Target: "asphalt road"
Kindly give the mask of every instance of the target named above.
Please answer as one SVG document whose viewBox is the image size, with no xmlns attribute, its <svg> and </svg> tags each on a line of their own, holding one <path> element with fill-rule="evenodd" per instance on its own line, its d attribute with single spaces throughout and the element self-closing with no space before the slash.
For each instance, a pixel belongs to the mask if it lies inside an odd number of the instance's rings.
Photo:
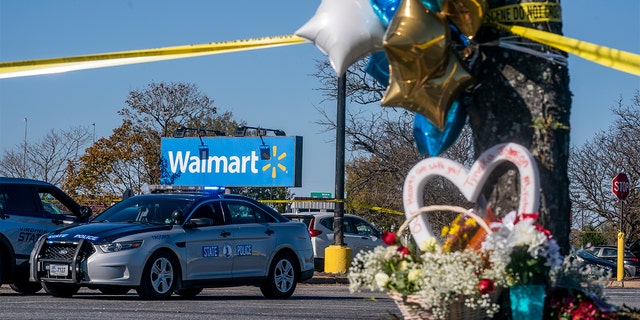
<svg viewBox="0 0 640 320">
<path fill-rule="evenodd" d="M 172 319 L 223 319 L 246 320 L 289 319 L 378 319 L 399 319 L 400 313 L 392 300 L 382 293 L 363 292 L 351 294 L 345 284 L 299 284 L 293 296 L 286 300 L 269 300 L 264 298 L 257 287 L 242 287 L 206 289 L 195 298 L 189 300 L 174 296 L 170 299 L 161 301 L 141 301 L 134 290 L 123 296 L 105 295 L 96 290 L 83 289 L 72 298 L 57 298 L 49 296 L 42 291 L 34 295 L 21 295 L 14 292 L 6 285 L 0 287 L 0 319 L 6 320 L 21 319 L 84 319 L 88 320 L 113 319 L 121 320 L 136 319 L 151 319 L 155 320 Z M 620 308 L 623 304 L 640 310 L 640 288 L 609 288 L 604 290 L 609 302 Z"/>
<path fill-rule="evenodd" d="M 194 299 L 185 300 L 175 296 L 168 300 L 160 301 L 141 301 L 133 290 L 123 296 L 115 296 L 103 295 L 98 291 L 83 289 L 72 298 L 53 298 L 42 291 L 34 295 L 25 296 L 17 294 L 5 285 L 0 288 L 0 319 L 85 319 L 89 320 L 110 319 L 124 320 L 131 319 L 151 319 L 155 320 L 170 319 L 223 319 L 246 320 L 295 319 L 392 319 L 390 313 L 400 314 L 394 302 L 381 293 L 364 293 L 350 294 L 346 285 L 322 285 L 300 284 L 293 296 L 286 300 L 269 300 L 264 298 L 257 287 L 240 287 L 213 289 L 206 289 Z"/>
</svg>

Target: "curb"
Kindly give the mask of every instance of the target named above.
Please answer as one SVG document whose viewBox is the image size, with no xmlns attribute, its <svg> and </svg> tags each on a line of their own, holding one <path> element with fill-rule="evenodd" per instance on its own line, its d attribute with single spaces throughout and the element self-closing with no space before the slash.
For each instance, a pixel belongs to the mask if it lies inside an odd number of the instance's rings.
<svg viewBox="0 0 640 320">
<path fill-rule="evenodd" d="M 636 280 L 632 280 L 630 281 L 609 281 L 605 287 L 608 288 L 640 288 L 640 281 Z"/>
</svg>

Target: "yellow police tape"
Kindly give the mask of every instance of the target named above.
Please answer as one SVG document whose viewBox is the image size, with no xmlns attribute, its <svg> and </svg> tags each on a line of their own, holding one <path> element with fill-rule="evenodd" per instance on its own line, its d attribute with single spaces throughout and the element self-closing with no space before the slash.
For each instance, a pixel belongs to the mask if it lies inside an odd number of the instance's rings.
<svg viewBox="0 0 640 320">
<path fill-rule="evenodd" d="M 202 44 L 96 54 L 79 56 L 10 62 L 0 62 L 0 79 L 62 72 L 123 65 L 192 57 L 289 45 L 307 43 L 308 41 L 295 35 L 278 36 Z M 506 25 L 502 23 L 560 21 L 561 11 L 560 6 L 550 3 L 526 3 L 497 8 L 490 10 L 485 18 L 486 23 L 517 35 L 558 49 L 611 68 L 636 75 L 640 75 L 640 55 L 609 48 L 551 33 L 514 25 Z"/>
<path fill-rule="evenodd" d="M 0 62 L 0 78 L 8 78 L 55 73 L 88 69 L 158 61 L 193 57 L 241 51 L 299 44 L 309 42 L 295 35 L 284 35 L 282 36 L 275 36 L 223 42 L 216 42 L 204 44 L 190 45 L 107 53 L 78 56 L 9 62 Z"/>
<path fill-rule="evenodd" d="M 609 48 L 547 32 L 515 25 L 506 25 L 498 23 L 490 23 L 495 27 L 522 37 L 575 55 L 587 60 L 621 71 L 636 75 L 640 75 L 640 55 L 619 50 Z"/>
<path fill-rule="evenodd" d="M 293 200 L 259 200 L 260 202 L 267 203 L 284 203 L 305 202 L 345 202 L 344 200 L 338 199 L 329 199 L 319 198 L 317 199 Z M 351 206 L 367 209 L 380 212 L 398 215 L 404 215 L 404 212 L 394 210 L 380 207 L 362 204 L 354 203 L 350 203 Z"/>
<path fill-rule="evenodd" d="M 529 23 L 552 22 L 561 22 L 561 4 L 553 3 L 533 2 L 531 3 L 525 3 L 509 5 L 491 9 L 486 14 L 483 21 L 485 23 Z"/>
</svg>

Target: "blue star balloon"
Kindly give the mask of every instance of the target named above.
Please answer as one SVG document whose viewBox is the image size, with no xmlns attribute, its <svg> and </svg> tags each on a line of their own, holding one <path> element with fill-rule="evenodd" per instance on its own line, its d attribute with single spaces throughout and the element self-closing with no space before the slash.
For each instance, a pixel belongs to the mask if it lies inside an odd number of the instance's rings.
<svg viewBox="0 0 640 320">
<path fill-rule="evenodd" d="M 388 26 L 399 5 L 402 0 L 370 0 L 373 10 L 385 27 Z M 442 3 L 445 1 L 443 0 L 422 0 L 421 2 L 430 10 L 436 12 L 440 11 Z"/>
<path fill-rule="evenodd" d="M 386 87 L 389 85 L 389 63 L 384 52 L 376 52 L 371 55 L 369 59 L 368 63 L 364 71 L 370 75 L 383 86 Z"/>
<path fill-rule="evenodd" d="M 452 105 L 446 116 L 444 130 L 440 131 L 434 124 L 421 114 L 415 112 L 413 133 L 417 148 L 420 153 L 434 157 L 439 155 L 450 147 L 458 138 L 466 122 L 467 117 L 466 110 L 456 100 Z"/>
</svg>

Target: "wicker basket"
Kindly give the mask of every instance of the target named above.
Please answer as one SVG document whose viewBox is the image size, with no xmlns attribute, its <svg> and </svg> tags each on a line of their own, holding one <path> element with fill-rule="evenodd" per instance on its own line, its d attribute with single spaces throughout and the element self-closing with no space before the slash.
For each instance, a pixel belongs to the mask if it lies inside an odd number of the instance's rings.
<svg viewBox="0 0 640 320">
<path fill-rule="evenodd" d="M 389 292 L 388 295 L 396 304 L 402 315 L 405 320 L 437 320 L 437 319 L 430 310 L 424 308 L 420 306 L 421 298 L 419 295 L 411 295 L 404 297 L 400 294 L 396 292 Z M 447 319 L 452 320 L 479 320 L 487 318 L 484 310 L 480 309 L 472 309 L 465 306 L 463 301 L 454 301 L 449 307 Z"/>
<path fill-rule="evenodd" d="M 421 296 L 417 295 L 411 295 L 405 296 L 396 292 L 387 292 L 388 296 L 395 302 L 405 320 L 437 320 L 432 311 L 421 306 Z M 408 226 L 410 222 L 418 216 L 429 212 L 440 211 L 450 211 L 465 214 L 476 220 L 476 221 L 481 228 L 485 235 L 492 232 L 484 219 L 471 211 L 461 207 L 445 205 L 433 205 L 420 208 L 417 212 L 415 212 L 405 220 L 396 233 L 398 237 L 401 237 L 402 233 Z M 481 309 L 472 309 L 464 305 L 464 300 L 460 299 L 450 304 L 448 311 L 447 319 L 454 320 L 463 320 L 485 319 L 486 315 L 485 311 Z M 495 301 L 500 293 L 498 291 L 491 294 Z"/>
</svg>

